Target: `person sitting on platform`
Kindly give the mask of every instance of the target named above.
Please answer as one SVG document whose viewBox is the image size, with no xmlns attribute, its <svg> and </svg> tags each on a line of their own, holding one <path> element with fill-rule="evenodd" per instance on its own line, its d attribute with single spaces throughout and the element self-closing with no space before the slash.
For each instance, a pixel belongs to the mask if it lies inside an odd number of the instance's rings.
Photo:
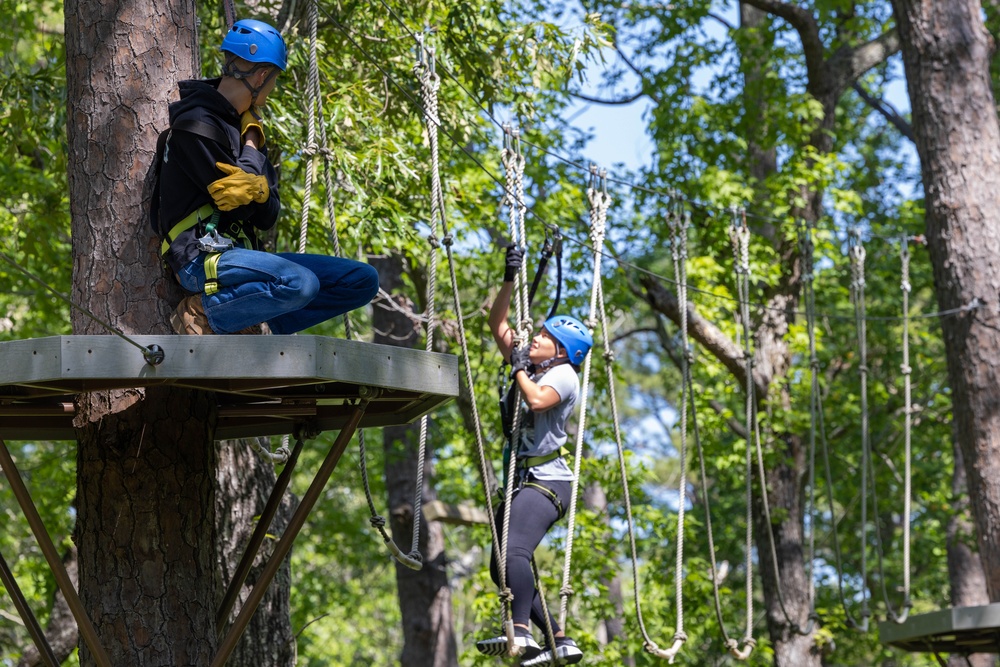
<svg viewBox="0 0 1000 667">
<path fill-rule="evenodd" d="M 275 334 L 292 334 L 369 303 L 378 291 L 378 273 L 369 264 L 325 255 L 263 252 L 258 234 L 275 226 L 280 208 L 277 173 L 269 160 L 260 109 L 276 86 L 277 77 L 287 66 L 286 44 L 278 31 L 264 22 L 246 19 L 235 22 L 220 46 L 225 59 L 221 78 L 180 82 L 180 99 L 169 106 L 170 130 L 161 162 L 159 217 L 165 259 L 187 294 L 171 316 L 171 325 L 178 334 L 259 333 L 262 322 Z"/>
<path fill-rule="evenodd" d="M 540 594 L 535 585 L 531 562 L 535 550 L 551 527 L 563 516 L 570 505 L 573 474 L 562 455 L 567 438 L 566 424 L 572 414 L 580 389 L 578 371 L 594 343 L 591 334 L 579 320 L 565 315 L 557 315 L 548 319 L 529 345 L 514 349 L 515 335 L 508 322 L 513 282 L 523 259 L 523 251 L 513 244 L 507 251 L 504 281 L 489 313 L 489 325 L 502 355 L 512 366 L 511 376 L 520 390 L 525 404 L 518 445 L 508 444 L 511 454 L 517 458 L 517 474 L 515 480 L 505 480 L 513 485 L 507 548 L 506 583 L 513 595 L 511 614 L 522 667 L 553 664 L 552 647 L 538 645 L 532 636 L 529 620 L 546 633 L 546 620 Z M 565 635 L 554 617 L 548 615 L 555 641 L 555 664 L 576 664 L 584 655 L 574 641 Z M 501 635 L 476 642 L 477 649 L 486 655 L 502 656 L 508 653 L 508 637 Z M 496 585 L 501 585 L 495 548 L 491 553 L 491 575 Z M 502 532 L 504 506 L 502 502 L 496 511 L 498 530 Z M 513 386 L 507 400 L 507 416 L 512 414 Z"/>
</svg>

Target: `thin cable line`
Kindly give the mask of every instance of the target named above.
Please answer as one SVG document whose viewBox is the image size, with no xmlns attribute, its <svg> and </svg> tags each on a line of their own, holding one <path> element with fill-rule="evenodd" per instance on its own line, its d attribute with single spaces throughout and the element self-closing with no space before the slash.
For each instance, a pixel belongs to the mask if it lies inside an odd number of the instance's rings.
<svg viewBox="0 0 1000 667">
<path fill-rule="evenodd" d="M 30 271 L 23 267 L 5 252 L 0 251 L 0 258 L 8 264 L 49 291 L 86 316 L 113 334 L 139 349 L 148 363 L 156 365 L 163 361 L 163 353 L 159 346 L 154 345 L 147 347 L 135 341 L 118 329 L 103 321 L 87 309 L 79 305 L 66 295 L 60 292 Z"/>
<path fill-rule="evenodd" d="M 314 0 L 319 8 L 328 18 L 379 72 L 419 110 L 423 112 L 423 105 L 406 88 L 396 81 L 392 74 L 373 57 L 329 11 L 319 5 L 318 0 Z M 557 227 L 548 222 L 530 207 L 518 199 L 517 195 L 508 191 L 506 186 L 464 143 L 457 140 L 455 136 L 442 125 L 439 119 L 435 119 L 435 125 L 493 181 L 538 221 L 550 230 Z M 920 315 L 911 315 L 911 319 L 927 319 L 948 316 L 979 309 L 987 305 L 978 299 L 973 299 L 970 303 L 956 308 Z M 664 283 L 672 283 L 672 279 L 643 268 L 606 251 L 602 250 L 601 254 L 610 257 L 620 265 L 651 276 Z M 696 288 L 689 285 L 688 290 L 737 304 L 737 298 L 718 294 Z M 897 321 L 903 319 L 899 316 L 866 316 L 869 321 Z M 826 314 L 820 313 L 822 317 L 833 319 L 853 319 L 853 315 Z M 785 311 L 785 309 L 761 304 L 751 304 L 758 310 L 766 310 Z M 563 236 L 585 248 L 586 244 L 569 236 Z M 408 27 L 401 23 L 410 34 L 415 35 Z M 575 166 L 578 164 L 557 156 Z M 666 193 L 657 193 L 651 190 L 655 194 L 670 196 Z M 799 316 L 805 312 L 792 311 Z M 394 14 L 397 21 L 401 20 Z"/>
<path fill-rule="evenodd" d="M 722 207 L 695 200 L 672 188 L 665 191 L 641 185 L 619 178 L 608 176 L 605 180 L 628 188 L 661 197 L 680 199 L 694 206 L 709 212 L 715 212 L 722 216 L 729 216 L 728 207 Z M 489 111 L 488 106 L 467 88 L 462 81 L 443 64 L 439 62 L 436 66 L 456 83 L 476 105 L 499 129 L 503 129 L 503 122 L 497 119 L 495 115 Z M 589 166 L 575 161 L 551 150 L 527 141 L 522 138 L 521 143 L 587 173 L 591 172 Z M 379 0 L 397 23 L 419 44 L 420 37 L 405 22 L 403 18 L 388 4 L 387 0 Z M 789 221 L 748 211 L 747 217 L 764 222 L 785 224 Z M 866 240 L 877 238 L 888 241 L 898 241 L 901 235 L 897 232 L 880 234 L 868 233 Z M 841 231 L 833 227 L 827 227 L 828 231 L 836 232 Z M 495 79 L 487 77 L 492 83 L 497 84 Z"/>
</svg>

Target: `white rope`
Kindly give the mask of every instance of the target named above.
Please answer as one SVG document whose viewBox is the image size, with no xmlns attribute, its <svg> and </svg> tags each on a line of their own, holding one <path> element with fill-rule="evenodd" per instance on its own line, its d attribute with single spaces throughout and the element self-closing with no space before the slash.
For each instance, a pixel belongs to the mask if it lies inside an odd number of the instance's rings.
<svg viewBox="0 0 1000 667">
<path fill-rule="evenodd" d="M 508 654 L 514 656 L 517 652 L 510 605 L 514 599 L 506 584 L 506 567 L 508 555 L 508 542 L 513 492 L 517 471 L 517 453 L 520 445 L 523 408 L 520 386 L 515 383 L 512 388 L 514 413 L 512 419 L 509 461 L 505 476 L 503 525 L 498 566 L 503 611 L 508 642 Z M 505 146 L 501 154 L 506 176 L 505 200 L 509 213 L 509 233 L 512 242 L 520 247 L 523 256 L 526 251 L 525 224 L 524 219 L 526 208 L 523 202 L 525 157 L 519 152 L 519 130 L 505 126 Z M 516 275 L 513 295 L 515 311 L 514 349 L 526 346 L 532 330 L 532 324 L 528 311 L 528 286 L 526 262 L 522 261 L 521 266 Z"/>
<path fill-rule="evenodd" d="M 576 507 L 580 480 L 580 469 L 583 451 L 583 442 L 585 434 L 591 370 L 593 354 L 588 354 L 585 359 L 582 374 L 579 402 L 577 432 L 575 445 L 572 489 L 569 510 L 563 573 L 563 584 L 560 594 L 560 625 L 565 626 L 567 613 L 568 599 L 573 592 L 569 584 L 574 539 Z M 606 225 L 606 214 L 610 199 L 605 187 L 599 185 L 606 185 L 605 174 L 598 180 L 596 173 L 596 166 L 591 167 L 591 184 L 587 191 L 590 208 L 591 239 L 593 248 L 593 265 L 588 324 L 592 331 L 596 329 L 596 321 L 598 309 L 598 298 L 601 293 L 601 261 Z M 604 332 L 605 339 L 608 332 Z"/>
<path fill-rule="evenodd" d="M 743 640 L 744 648 L 740 650 L 735 639 L 727 640 L 727 648 L 733 656 L 740 660 L 747 660 L 756 643 L 753 637 L 753 574 L 752 549 L 753 545 L 752 508 L 752 440 L 754 432 L 754 400 L 753 355 L 750 332 L 749 293 L 750 266 L 749 261 L 749 231 L 744 219 L 741 225 L 737 209 L 733 209 L 733 224 L 730 231 L 734 254 L 737 288 L 737 298 L 739 302 L 742 340 L 744 356 L 744 369 L 746 377 L 746 398 L 745 411 L 746 427 L 745 485 L 746 521 L 745 538 L 745 568 L 746 628 Z"/>
<path fill-rule="evenodd" d="M 866 254 L 859 228 L 853 228 L 849 234 L 849 252 L 852 276 L 851 285 L 851 295 L 854 308 L 859 361 L 861 416 L 862 466 L 861 485 L 861 580 L 862 594 L 860 630 L 867 631 L 870 615 L 867 582 L 867 562 L 868 522 L 867 518 L 870 457 L 869 422 L 867 381 L 868 377 L 865 289 L 865 258 Z"/>
</svg>

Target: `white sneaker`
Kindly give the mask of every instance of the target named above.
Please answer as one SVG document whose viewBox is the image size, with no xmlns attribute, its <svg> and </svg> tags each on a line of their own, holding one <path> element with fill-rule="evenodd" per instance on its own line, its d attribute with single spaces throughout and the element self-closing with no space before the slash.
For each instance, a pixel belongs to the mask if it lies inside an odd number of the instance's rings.
<svg viewBox="0 0 1000 667">
<path fill-rule="evenodd" d="M 480 653 L 491 656 L 508 656 L 508 640 L 506 634 L 483 640 L 477 641 L 476 646 Z M 541 648 L 530 634 L 517 634 L 514 639 L 515 651 L 525 660 L 533 658 L 541 652 Z"/>
<path fill-rule="evenodd" d="M 583 654 L 582 650 L 578 647 L 573 639 L 566 637 L 557 637 L 555 640 L 556 650 L 555 652 L 556 664 L 561 665 L 566 665 L 579 663 L 582 660 Z M 552 651 L 546 646 L 533 658 L 528 658 L 521 661 L 521 667 L 538 667 L 552 664 Z"/>
</svg>

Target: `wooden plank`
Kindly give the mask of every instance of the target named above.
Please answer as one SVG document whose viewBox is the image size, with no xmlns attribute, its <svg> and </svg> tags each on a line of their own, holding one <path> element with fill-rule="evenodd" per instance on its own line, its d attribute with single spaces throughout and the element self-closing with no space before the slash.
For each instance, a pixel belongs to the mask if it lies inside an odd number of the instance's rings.
<svg viewBox="0 0 1000 667">
<path fill-rule="evenodd" d="M 438 500 L 423 504 L 424 517 L 429 521 L 437 521 L 442 523 L 458 525 L 476 525 L 489 523 L 489 516 L 486 511 L 479 507 L 466 504 L 456 505 L 450 505 Z"/>
<path fill-rule="evenodd" d="M 911 615 L 903 624 L 890 621 L 879 622 L 879 637 L 882 642 L 900 649 L 913 652 L 930 652 L 963 654 L 980 653 L 1000 653 L 1000 602 L 983 606 L 951 608 L 924 614 Z"/>
<path fill-rule="evenodd" d="M 361 427 L 407 424 L 458 395 L 458 365 L 456 356 L 318 336 L 133 336 L 132 341 L 143 346 L 158 345 L 164 352 L 162 364 L 147 364 L 141 349 L 117 335 L 61 336 L 0 343 L 0 436 L 12 440 L 40 439 L 73 440 L 72 411 L 61 414 L 51 406 L 73 404 L 75 394 L 101 390 L 170 386 L 211 391 L 218 396 L 220 415 L 217 439 L 287 434 L 304 422 L 322 431 L 342 428 L 362 387 L 379 389 L 362 421 Z"/>
</svg>

